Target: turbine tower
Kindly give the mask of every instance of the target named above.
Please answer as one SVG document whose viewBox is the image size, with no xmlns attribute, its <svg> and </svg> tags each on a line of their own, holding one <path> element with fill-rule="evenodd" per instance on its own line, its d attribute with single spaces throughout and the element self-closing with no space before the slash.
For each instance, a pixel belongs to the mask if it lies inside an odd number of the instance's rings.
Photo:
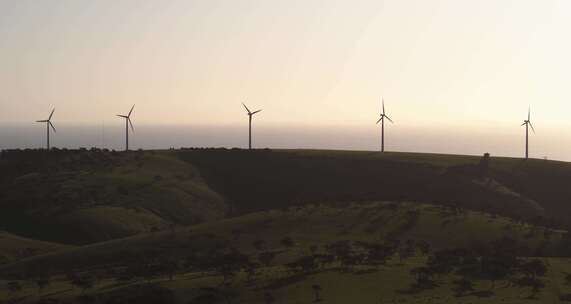
<svg viewBox="0 0 571 304">
<path fill-rule="evenodd" d="M 41 120 L 35 121 L 41 123 L 46 123 L 47 131 L 47 149 L 49 152 L 50 148 L 50 127 L 52 128 L 55 133 L 57 131 L 51 121 L 51 119 L 55 111 L 55 107 L 50 114 L 47 120 Z"/>
<path fill-rule="evenodd" d="M 131 129 L 134 133 L 134 128 L 130 118 L 131 115 L 135 106 L 134 104 L 131 109 L 127 115 L 117 115 L 117 116 L 125 119 L 126 127 L 126 146 L 125 151 L 128 151 L 129 149 L 129 125 Z"/>
<path fill-rule="evenodd" d="M 535 132 L 535 131 L 531 122 L 530 115 L 530 108 L 528 108 L 528 115 L 527 120 L 524 120 L 523 124 L 520 126 L 524 126 L 525 124 L 526 130 L 526 135 L 525 154 L 525 159 L 528 159 L 529 157 L 529 130 L 530 126 L 534 134 Z"/>
<path fill-rule="evenodd" d="M 384 152 L 384 128 L 385 118 L 389 120 L 392 123 L 394 123 L 385 113 L 384 98 L 382 98 L 382 112 L 380 113 L 380 117 L 378 121 L 377 120 L 377 124 L 381 123 L 381 152 Z"/>
<path fill-rule="evenodd" d="M 252 116 L 262 111 L 261 109 L 253 112 L 251 112 L 247 106 L 243 103 L 242 103 L 247 112 L 247 114 L 249 117 L 249 150 L 253 149 L 252 148 Z"/>
</svg>

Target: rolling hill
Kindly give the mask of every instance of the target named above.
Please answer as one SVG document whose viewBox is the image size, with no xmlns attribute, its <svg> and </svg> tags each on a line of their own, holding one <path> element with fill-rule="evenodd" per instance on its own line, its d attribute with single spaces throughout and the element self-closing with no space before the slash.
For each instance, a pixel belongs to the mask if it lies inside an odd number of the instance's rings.
<svg viewBox="0 0 571 304">
<path fill-rule="evenodd" d="M 271 296 L 281 303 L 311 303 L 317 286 L 328 303 L 364 302 L 398 303 L 402 302 L 517 303 L 540 300 L 554 303 L 569 296 L 571 240 L 568 236 L 571 190 L 565 183 L 571 178 L 571 164 L 561 162 L 431 154 L 301 150 L 194 149 L 120 152 L 96 150 L 3 151 L 0 158 L 0 222 L 4 231 L 0 237 L 0 301 L 74 303 L 80 300 L 95 303 L 224 303 L 269 303 Z M 495 288 L 498 270 L 488 269 L 493 261 L 507 270 L 497 280 L 506 287 Z M 532 278 L 525 268 L 544 264 L 548 271 L 536 270 Z M 448 266 L 444 268 L 435 262 L 443 256 Z M 457 292 L 461 282 L 467 294 Z M 345 288 L 360 292 L 347 294 Z"/>
<path fill-rule="evenodd" d="M 11 263 L 16 261 L 34 256 L 41 255 L 51 252 L 60 251 L 73 248 L 74 246 L 65 245 L 29 239 L 21 237 L 5 232 L 0 232 L 0 265 Z"/>
<path fill-rule="evenodd" d="M 571 190 L 565 183 L 571 178 L 571 165 L 563 162 L 501 158 L 490 158 L 484 169 L 480 164 L 481 157 L 406 153 L 294 150 L 267 150 L 185 149 L 162 151 L 135 151 L 127 153 L 92 150 L 71 151 L 58 150 L 47 153 L 40 151 L 4 151 L 0 160 L 0 215 L 1 229 L 23 237 L 68 244 L 86 244 L 109 240 L 146 232 L 162 230 L 260 211 L 318 202 L 344 202 L 381 200 L 406 201 L 453 206 L 506 216 L 552 227 L 568 227 L 570 210 Z"/>
<path fill-rule="evenodd" d="M 183 270 L 185 263 L 198 256 L 213 256 L 215 252 L 229 250 L 239 252 L 253 261 L 260 259 L 263 252 L 272 253 L 273 258 L 267 266 L 258 266 L 261 276 L 257 285 L 246 284 L 242 273 L 231 286 L 239 298 L 250 303 L 262 303 L 264 292 L 269 291 L 281 298 L 288 298 L 293 302 L 308 296 L 311 300 L 311 293 L 295 291 L 295 286 L 310 290 L 311 282 L 320 282 L 326 286 L 331 300 L 336 297 L 334 285 L 344 283 L 369 286 L 368 280 L 382 280 L 389 273 L 396 278 L 394 282 L 383 286 L 384 296 L 396 299 L 403 296 L 399 290 L 404 289 L 414 280 L 407 272 L 426 262 L 426 257 L 418 249 L 404 257 L 400 251 L 388 257 L 388 264 L 372 269 L 367 265 L 357 266 L 350 271 L 332 267 L 291 278 L 286 269 L 289 264 L 311 253 L 325 252 L 334 245 L 349 242 L 357 248 L 361 244 L 379 244 L 395 240 L 403 246 L 408 243 L 425 244 L 430 252 L 460 248 L 479 255 L 487 255 L 499 246 L 510 246 L 522 257 L 557 256 L 568 242 L 565 231 L 556 231 L 488 214 L 446 207 L 413 203 L 363 202 L 338 205 L 323 204 L 254 213 L 221 221 L 211 222 L 174 230 L 140 235 L 33 257 L 0 267 L 1 278 L 8 279 L 35 277 L 49 272 L 54 288 L 50 290 L 64 300 L 71 300 L 82 294 L 69 285 L 64 274 L 72 272 L 84 273 L 89 272 L 98 273 L 98 282 L 91 294 L 102 299 L 132 293 L 133 281 L 126 283 L 113 278 L 134 265 L 142 265 L 151 260 L 181 261 L 173 280 L 153 276 L 146 284 L 157 284 L 178 295 L 171 303 L 186 303 L 211 289 L 221 288 L 222 276 L 209 271 Z M 366 287 L 361 297 L 372 299 L 378 296 L 378 289 Z M 519 299 L 515 291 L 499 290 L 513 304 Z M 571 268 L 563 259 L 547 258 L 547 260 L 562 266 L 561 271 Z M 448 291 L 428 292 L 430 296 L 449 298 L 453 295 Z M 439 279 L 445 285 L 451 285 L 452 276 L 447 275 Z M 34 300 L 36 289 L 31 285 L 26 292 Z M 562 285 L 563 279 L 553 273 L 553 280 Z M 479 279 L 479 285 L 487 290 L 485 280 Z M 348 301 L 348 295 L 338 295 Z M 426 299 L 427 295 L 423 294 L 419 299 Z"/>
<path fill-rule="evenodd" d="M 3 229 L 18 235 L 36 239 L 74 244 L 84 244 L 113 239 L 144 232 L 166 229 L 175 225 L 187 225 L 222 218 L 226 215 L 226 206 L 223 198 L 208 187 L 194 167 L 164 153 L 146 152 L 121 153 L 104 151 L 59 151 L 46 153 L 39 151 L 4 152 L 0 161 L 0 205 L 2 209 L 0 220 Z"/>
</svg>

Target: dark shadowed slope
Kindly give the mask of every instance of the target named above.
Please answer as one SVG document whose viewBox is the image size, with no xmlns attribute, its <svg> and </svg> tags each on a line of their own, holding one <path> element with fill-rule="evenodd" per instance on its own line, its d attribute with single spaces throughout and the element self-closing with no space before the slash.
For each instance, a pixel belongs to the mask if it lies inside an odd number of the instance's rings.
<svg viewBox="0 0 571 304">
<path fill-rule="evenodd" d="M 120 153 L 97 151 L 54 151 L 47 153 L 40 151 L 4 152 L 0 164 L 0 222 L 4 229 L 18 235 L 39 239 L 79 244 L 107 240 L 143 232 L 166 229 L 173 225 L 187 225 L 222 218 L 226 212 L 223 199 L 205 185 L 197 170 L 167 153 L 143 152 Z"/>
<path fill-rule="evenodd" d="M 59 244 L 34 240 L 16 236 L 9 233 L 0 231 L 0 265 L 9 263 L 34 256 L 45 254 L 51 252 L 60 251 L 73 248 L 73 246 Z"/>
<path fill-rule="evenodd" d="M 423 154 L 332 151 L 285 150 L 278 151 L 260 150 L 251 152 L 235 150 L 187 150 L 179 153 L 180 158 L 196 166 L 212 188 L 224 195 L 238 214 L 318 201 L 403 200 L 450 205 L 529 219 L 548 216 L 564 221 L 559 212 L 567 207 L 561 203 L 566 198 L 571 199 L 571 192 L 558 182 L 561 175 L 571 174 L 571 166 L 565 163 L 530 160 L 525 163 L 518 159 L 492 158 L 488 170 L 481 170 L 479 157 Z M 541 179 L 543 189 L 528 190 L 526 183 L 531 184 Z M 536 176 L 535 171 L 545 172 Z M 551 173 L 551 168 L 560 168 Z"/>
</svg>

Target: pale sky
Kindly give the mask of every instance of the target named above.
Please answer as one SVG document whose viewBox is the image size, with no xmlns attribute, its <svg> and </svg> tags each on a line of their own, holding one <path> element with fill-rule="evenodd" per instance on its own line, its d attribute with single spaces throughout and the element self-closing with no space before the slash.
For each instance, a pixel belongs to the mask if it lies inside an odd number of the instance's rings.
<svg viewBox="0 0 571 304">
<path fill-rule="evenodd" d="M 258 126 L 339 126 L 370 127 L 375 133 L 381 94 L 395 123 L 391 128 L 414 128 L 453 131 L 523 135 L 521 124 L 531 104 L 533 121 L 540 137 L 552 139 L 562 133 L 559 144 L 570 142 L 568 116 L 571 112 L 571 58 L 571 0 L 389 0 L 285 0 L 281 1 L 209 0 L 196 1 L 90 0 L 48 1 L 0 0 L 0 123 L 28 123 L 46 117 L 52 107 L 56 107 L 55 123 L 122 124 L 113 115 L 126 112 L 135 103 L 134 125 L 155 124 L 225 125 L 243 123 L 246 119 L 240 104 L 243 100 L 252 108 L 265 110 L 255 119 Z"/>
</svg>

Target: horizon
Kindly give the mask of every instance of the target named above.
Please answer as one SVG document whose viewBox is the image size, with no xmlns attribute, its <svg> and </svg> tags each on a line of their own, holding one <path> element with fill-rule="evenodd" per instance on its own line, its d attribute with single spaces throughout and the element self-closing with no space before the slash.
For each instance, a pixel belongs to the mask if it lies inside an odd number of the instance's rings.
<svg viewBox="0 0 571 304">
<path fill-rule="evenodd" d="M 434 129 L 401 126 L 397 129 L 389 125 L 385 135 L 386 152 L 433 153 L 440 154 L 480 156 L 488 152 L 494 157 L 503 157 L 524 158 L 524 132 L 517 127 L 506 128 L 500 132 L 492 128 L 479 131 L 458 127 L 444 136 L 442 132 L 451 128 L 450 126 L 440 126 Z M 380 130 L 378 125 L 360 126 L 315 126 L 272 124 L 267 123 L 258 125 L 254 121 L 253 132 L 253 148 L 288 149 L 312 149 L 364 151 L 378 151 L 380 147 Z M 194 147 L 199 148 L 247 148 L 247 119 L 240 124 L 227 124 L 222 126 L 204 125 L 179 125 L 135 124 L 135 132 L 130 134 L 130 149 L 135 150 L 140 148 L 144 150 Z M 62 148 L 105 148 L 115 150 L 124 150 L 124 123 L 120 120 L 107 124 L 92 125 L 80 124 L 55 124 L 57 132 L 49 137 L 53 147 Z M 0 124 L 0 149 L 45 148 L 45 125 L 15 124 Z M 542 130 L 541 136 L 530 136 L 530 158 L 566 161 L 571 161 L 571 145 L 562 145 L 557 139 L 561 132 L 556 130 Z M 488 136 L 493 132 L 497 134 L 493 137 Z M 550 155 L 548 151 L 558 151 Z"/>
</svg>

